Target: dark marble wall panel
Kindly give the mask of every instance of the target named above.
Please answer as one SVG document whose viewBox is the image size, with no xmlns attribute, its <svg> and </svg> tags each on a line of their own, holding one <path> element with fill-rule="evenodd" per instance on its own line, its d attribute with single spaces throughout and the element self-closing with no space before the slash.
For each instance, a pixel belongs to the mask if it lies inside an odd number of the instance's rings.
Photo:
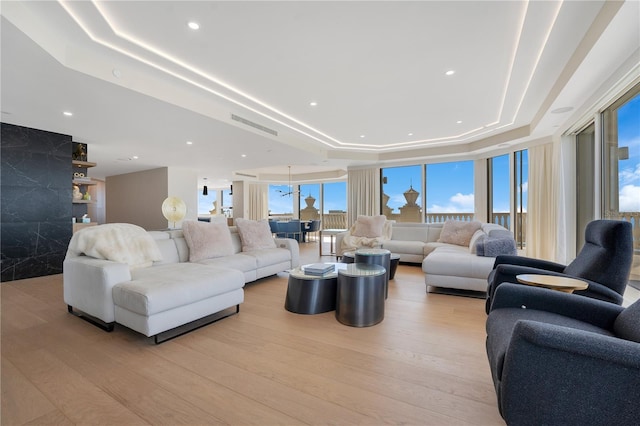
<svg viewBox="0 0 640 426">
<path fill-rule="evenodd" d="M 71 216 L 72 212 L 71 180 L 72 174 L 71 154 L 72 148 L 71 136 L 8 124 L 0 123 L 1 130 L 0 175 L 0 234 L 1 282 L 46 275 L 61 273 L 63 260 L 72 232 Z"/>
</svg>

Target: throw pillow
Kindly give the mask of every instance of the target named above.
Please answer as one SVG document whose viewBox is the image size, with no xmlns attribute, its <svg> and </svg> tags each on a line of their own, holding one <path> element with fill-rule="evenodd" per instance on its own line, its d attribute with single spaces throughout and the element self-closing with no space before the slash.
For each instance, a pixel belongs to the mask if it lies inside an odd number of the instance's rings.
<svg viewBox="0 0 640 426">
<path fill-rule="evenodd" d="M 196 221 L 184 221 L 182 227 L 183 233 L 189 249 L 189 262 L 195 262 L 205 259 L 227 256 L 233 254 L 232 243 L 230 231 L 226 223 L 212 223 Z"/>
<path fill-rule="evenodd" d="M 386 216 L 382 215 L 375 216 L 358 216 L 358 217 L 354 225 L 354 230 L 351 232 L 352 236 L 361 237 L 374 238 L 383 236 L 383 231 L 386 220 Z"/>
<path fill-rule="evenodd" d="M 235 220 L 235 221 L 242 244 L 242 251 L 245 252 L 263 249 L 276 248 L 276 245 L 269 224 L 267 220 L 261 220 L 257 221 L 239 218 Z"/>
<path fill-rule="evenodd" d="M 481 229 L 481 223 L 477 221 L 471 221 L 473 222 L 448 220 L 443 226 L 438 242 L 452 244 L 462 246 L 469 246 L 471 238 L 477 230 Z"/>
</svg>

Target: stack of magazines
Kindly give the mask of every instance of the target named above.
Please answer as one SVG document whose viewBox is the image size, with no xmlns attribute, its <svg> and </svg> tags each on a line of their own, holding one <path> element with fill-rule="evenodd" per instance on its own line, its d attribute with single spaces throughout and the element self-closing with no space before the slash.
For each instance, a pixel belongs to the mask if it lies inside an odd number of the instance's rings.
<svg viewBox="0 0 640 426">
<path fill-rule="evenodd" d="M 335 272 L 335 264 L 317 263 L 314 264 L 306 265 L 303 267 L 305 274 L 310 275 L 316 275 L 320 276 L 325 274 Z"/>
</svg>

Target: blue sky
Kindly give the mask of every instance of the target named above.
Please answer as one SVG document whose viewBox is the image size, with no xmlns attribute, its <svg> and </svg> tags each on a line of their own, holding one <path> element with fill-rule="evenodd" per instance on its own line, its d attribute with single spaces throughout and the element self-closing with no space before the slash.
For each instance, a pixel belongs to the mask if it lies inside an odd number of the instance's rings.
<svg viewBox="0 0 640 426">
<path fill-rule="evenodd" d="M 629 147 L 629 158 L 625 160 L 620 160 L 618 164 L 619 170 L 619 211 L 624 212 L 636 212 L 640 211 L 640 95 L 637 95 L 618 110 L 618 147 Z"/>
</svg>

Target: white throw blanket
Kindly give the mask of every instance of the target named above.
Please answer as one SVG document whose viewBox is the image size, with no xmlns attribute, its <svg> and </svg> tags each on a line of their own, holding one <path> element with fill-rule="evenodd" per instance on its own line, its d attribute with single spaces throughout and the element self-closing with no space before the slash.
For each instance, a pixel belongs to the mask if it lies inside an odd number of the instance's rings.
<svg viewBox="0 0 640 426">
<path fill-rule="evenodd" d="M 67 257 L 83 255 L 128 264 L 132 269 L 151 266 L 154 261 L 162 260 L 162 255 L 153 238 L 142 228 L 136 225 L 123 223 L 113 223 L 84 228 L 73 235 L 67 251 Z"/>
<path fill-rule="evenodd" d="M 355 250 L 364 247 L 369 247 L 371 248 L 380 247 L 384 241 L 390 240 L 392 235 L 392 221 L 387 220 L 383 227 L 383 235 L 378 237 L 361 237 L 353 236 L 352 234 L 355 229 L 355 224 L 351 227 L 347 235 L 346 234 L 342 240 L 341 245 L 342 252 Z"/>
</svg>

